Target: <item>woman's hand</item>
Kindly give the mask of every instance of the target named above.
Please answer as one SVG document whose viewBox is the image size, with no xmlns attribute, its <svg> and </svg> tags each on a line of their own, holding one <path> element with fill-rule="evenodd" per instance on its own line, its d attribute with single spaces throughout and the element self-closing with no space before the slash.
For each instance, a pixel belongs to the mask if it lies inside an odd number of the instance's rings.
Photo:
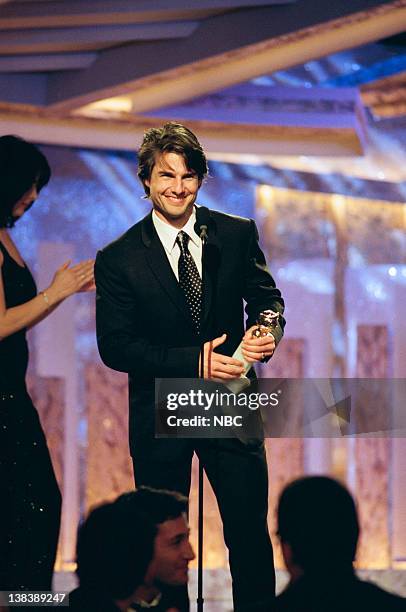
<svg viewBox="0 0 406 612">
<path fill-rule="evenodd" d="M 71 261 L 69 260 L 62 265 L 56 272 L 50 286 L 46 291 L 50 301 L 50 305 L 53 306 L 75 293 L 82 291 L 91 291 L 95 289 L 94 280 L 94 260 L 87 260 L 70 267 Z"/>
<path fill-rule="evenodd" d="M 0 273 L 0 340 L 7 337 L 20 330 L 32 327 L 49 315 L 67 297 L 79 291 L 91 291 L 94 286 L 94 260 L 87 260 L 70 267 L 70 261 L 65 262 L 56 272 L 49 288 L 27 302 L 11 308 L 6 307 L 2 277 Z"/>
</svg>

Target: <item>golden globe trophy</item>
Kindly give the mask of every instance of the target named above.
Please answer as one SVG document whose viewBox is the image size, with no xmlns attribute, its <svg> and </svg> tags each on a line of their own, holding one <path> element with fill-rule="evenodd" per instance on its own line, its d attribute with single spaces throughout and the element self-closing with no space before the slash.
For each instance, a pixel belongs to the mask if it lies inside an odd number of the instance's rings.
<svg viewBox="0 0 406 612">
<path fill-rule="evenodd" d="M 252 337 L 262 337 L 274 335 L 273 330 L 278 326 L 280 314 L 269 309 L 261 312 L 258 316 L 256 327 L 252 332 Z M 225 386 L 234 393 L 238 393 L 250 385 L 250 380 L 247 376 L 248 371 L 249 371 L 254 363 L 246 361 L 243 356 L 240 344 L 233 355 L 233 358 L 240 360 L 244 365 L 244 371 L 239 378 L 232 380 L 229 382 L 225 383 Z"/>
</svg>

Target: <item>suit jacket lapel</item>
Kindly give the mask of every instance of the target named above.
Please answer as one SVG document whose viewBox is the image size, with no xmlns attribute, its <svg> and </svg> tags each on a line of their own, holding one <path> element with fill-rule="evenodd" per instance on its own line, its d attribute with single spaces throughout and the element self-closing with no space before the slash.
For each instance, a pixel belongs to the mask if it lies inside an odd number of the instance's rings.
<svg viewBox="0 0 406 612">
<path fill-rule="evenodd" d="M 221 256 L 221 244 L 218 239 L 217 232 L 217 228 L 214 221 L 211 217 L 208 229 L 208 237 L 203 258 L 203 278 L 204 282 L 203 301 L 202 324 L 202 329 L 203 331 L 212 307 L 216 309 L 216 305 L 214 302 L 214 297 L 216 294 L 217 280 L 218 272 L 220 268 Z"/>
<path fill-rule="evenodd" d="M 153 226 L 152 212 L 141 221 L 142 240 L 146 247 L 146 258 L 151 270 L 169 296 L 185 317 L 190 325 L 194 328 L 188 306 L 183 292 L 174 274 L 163 246 Z M 215 222 L 211 218 L 208 233 L 208 238 L 204 253 L 203 266 L 204 282 L 202 312 L 202 330 L 203 330 L 211 309 L 214 305 L 213 300 L 217 283 L 217 275 L 220 267 L 221 253 L 221 245 L 218 240 Z"/>
<path fill-rule="evenodd" d="M 141 229 L 143 242 L 146 247 L 146 258 L 151 270 L 171 299 L 192 326 L 193 324 L 184 294 L 174 274 L 163 246 L 155 230 L 152 220 L 152 212 L 148 216 L 143 219 Z"/>
</svg>

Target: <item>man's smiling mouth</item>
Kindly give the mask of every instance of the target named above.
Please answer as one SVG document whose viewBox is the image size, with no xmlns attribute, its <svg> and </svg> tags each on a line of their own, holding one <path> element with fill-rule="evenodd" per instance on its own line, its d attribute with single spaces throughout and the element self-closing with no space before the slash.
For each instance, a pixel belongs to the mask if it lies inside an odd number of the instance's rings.
<svg viewBox="0 0 406 612">
<path fill-rule="evenodd" d="M 166 198 L 172 201 L 177 202 L 182 202 L 187 198 L 183 196 L 182 197 L 168 196 L 166 196 L 166 197 Z"/>
</svg>

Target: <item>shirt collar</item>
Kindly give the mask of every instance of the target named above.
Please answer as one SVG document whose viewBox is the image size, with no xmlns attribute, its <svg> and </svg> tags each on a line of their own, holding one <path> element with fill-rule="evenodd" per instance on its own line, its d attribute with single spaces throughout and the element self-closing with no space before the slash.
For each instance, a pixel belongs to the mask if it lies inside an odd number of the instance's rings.
<svg viewBox="0 0 406 612">
<path fill-rule="evenodd" d="M 175 245 L 177 236 L 180 231 L 184 231 L 189 236 L 191 241 L 197 246 L 199 247 L 201 243 L 201 240 L 194 230 L 194 226 L 196 222 L 196 209 L 194 206 L 193 211 L 186 224 L 180 229 L 176 228 L 162 220 L 156 213 L 154 209 L 152 212 L 152 218 L 154 226 L 163 245 L 166 251 L 171 252 Z"/>
</svg>

